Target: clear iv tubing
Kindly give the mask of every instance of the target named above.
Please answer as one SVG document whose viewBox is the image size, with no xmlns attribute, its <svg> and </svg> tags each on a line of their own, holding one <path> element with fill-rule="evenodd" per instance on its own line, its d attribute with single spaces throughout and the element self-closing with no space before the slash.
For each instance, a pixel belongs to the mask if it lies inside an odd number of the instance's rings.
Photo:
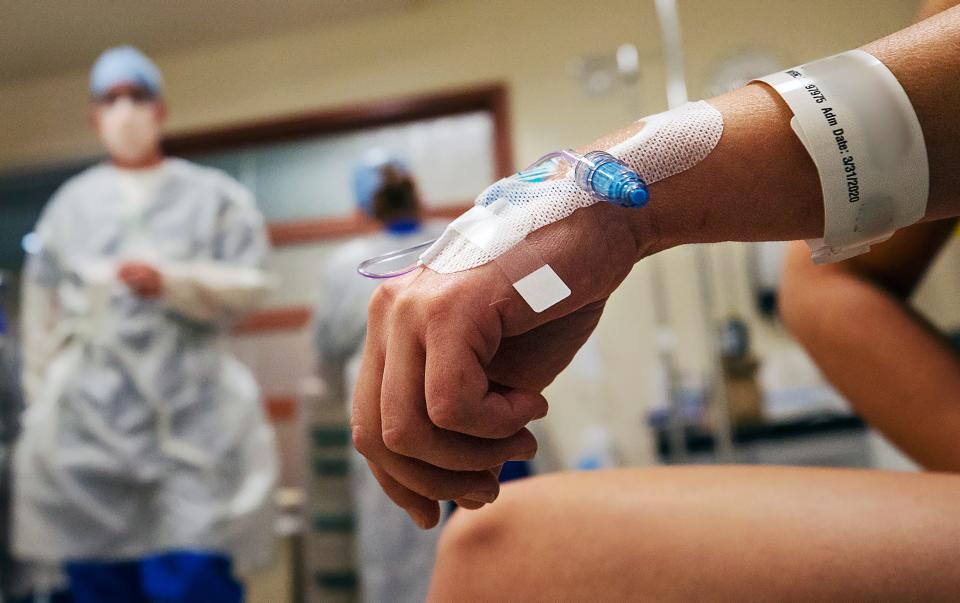
<svg viewBox="0 0 960 603">
<path fill-rule="evenodd" d="M 399 269 L 392 271 L 374 272 L 371 267 L 389 262 L 415 254 L 418 259 L 420 254 L 434 244 L 437 239 L 433 239 L 413 246 L 371 258 L 361 263 L 357 269 L 358 273 L 368 278 L 377 279 L 385 279 L 400 276 L 408 273 L 418 267 L 418 262 L 415 262 L 411 265 L 406 265 Z"/>
<path fill-rule="evenodd" d="M 646 184 L 639 175 L 613 156 L 603 151 L 592 151 L 583 156 L 567 148 L 543 156 L 526 169 L 514 175 L 512 179 L 525 182 L 541 182 L 557 176 L 560 172 L 557 165 L 550 163 L 559 158 L 572 166 L 575 181 L 581 189 L 599 199 L 618 205 L 635 208 L 644 206 L 649 198 Z M 435 239 L 404 249 L 395 251 L 366 260 L 357 267 L 358 273 L 368 278 L 379 279 L 391 278 L 407 274 L 419 266 L 419 261 L 413 261 L 395 270 L 376 270 L 377 266 L 412 256 L 418 259 L 421 253 L 435 243 Z"/>
</svg>

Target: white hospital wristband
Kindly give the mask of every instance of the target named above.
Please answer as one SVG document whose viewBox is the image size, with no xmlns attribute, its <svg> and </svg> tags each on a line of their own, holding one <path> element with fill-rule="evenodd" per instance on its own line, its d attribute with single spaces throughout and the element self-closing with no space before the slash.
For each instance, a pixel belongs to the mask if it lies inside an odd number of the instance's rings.
<svg viewBox="0 0 960 603">
<path fill-rule="evenodd" d="M 852 50 L 760 78 L 780 95 L 794 113 L 790 125 L 815 163 L 820 178 L 824 204 L 824 236 L 820 239 L 807 240 L 817 264 L 839 261 L 869 251 L 871 245 L 885 241 L 897 230 L 919 221 L 925 215 L 929 185 L 927 156 L 922 132 L 910 100 L 893 74 L 878 59 L 861 50 Z"/>
</svg>

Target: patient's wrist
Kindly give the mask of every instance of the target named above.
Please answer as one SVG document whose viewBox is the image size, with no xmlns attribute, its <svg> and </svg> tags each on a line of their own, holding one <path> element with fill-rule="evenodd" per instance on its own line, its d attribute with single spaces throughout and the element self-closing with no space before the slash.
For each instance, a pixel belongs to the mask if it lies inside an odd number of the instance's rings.
<svg viewBox="0 0 960 603">
<path fill-rule="evenodd" d="M 708 101 L 723 114 L 724 130 L 715 148 L 701 161 L 687 170 L 650 185 L 650 202 L 633 217 L 633 228 L 640 249 L 647 255 L 682 244 L 731 241 L 788 240 L 821 236 L 823 231 L 823 210 L 819 182 L 814 165 L 790 127 L 791 112 L 778 97 L 761 86 L 754 84 Z"/>
</svg>

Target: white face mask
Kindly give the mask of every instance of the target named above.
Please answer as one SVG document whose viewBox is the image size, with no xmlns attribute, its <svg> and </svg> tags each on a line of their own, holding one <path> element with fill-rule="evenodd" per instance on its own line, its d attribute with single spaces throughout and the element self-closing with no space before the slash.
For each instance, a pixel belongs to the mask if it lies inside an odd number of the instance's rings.
<svg viewBox="0 0 960 603">
<path fill-rule="evenodd" d="M 137 103 L 127 96 L 123 96 L 114 101 L 111 105 L 99 109 L 99 137 L 112 157 L 125 163 L 136 163 L 149 158 L 156 152 L 161 137 L 159 121 L 156 115 L 156 105 L 152 103 Z"/>
</svg>

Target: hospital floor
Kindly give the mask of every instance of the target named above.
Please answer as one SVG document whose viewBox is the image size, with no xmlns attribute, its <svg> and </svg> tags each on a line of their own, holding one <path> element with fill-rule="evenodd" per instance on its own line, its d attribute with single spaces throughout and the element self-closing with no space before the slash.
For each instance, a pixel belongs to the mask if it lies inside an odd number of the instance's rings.
<svg viewBox="0 0 960 603">
<path fill-rule="evenodd" d="M 280 541 L 273 563 L 268 567 L 242 577 L 246 587 L 246 603 L 299 603 L 294 600 L 293 566 L 294 554 L 294 540 L 290 538 L 284 538 Z"/>
</svg>

